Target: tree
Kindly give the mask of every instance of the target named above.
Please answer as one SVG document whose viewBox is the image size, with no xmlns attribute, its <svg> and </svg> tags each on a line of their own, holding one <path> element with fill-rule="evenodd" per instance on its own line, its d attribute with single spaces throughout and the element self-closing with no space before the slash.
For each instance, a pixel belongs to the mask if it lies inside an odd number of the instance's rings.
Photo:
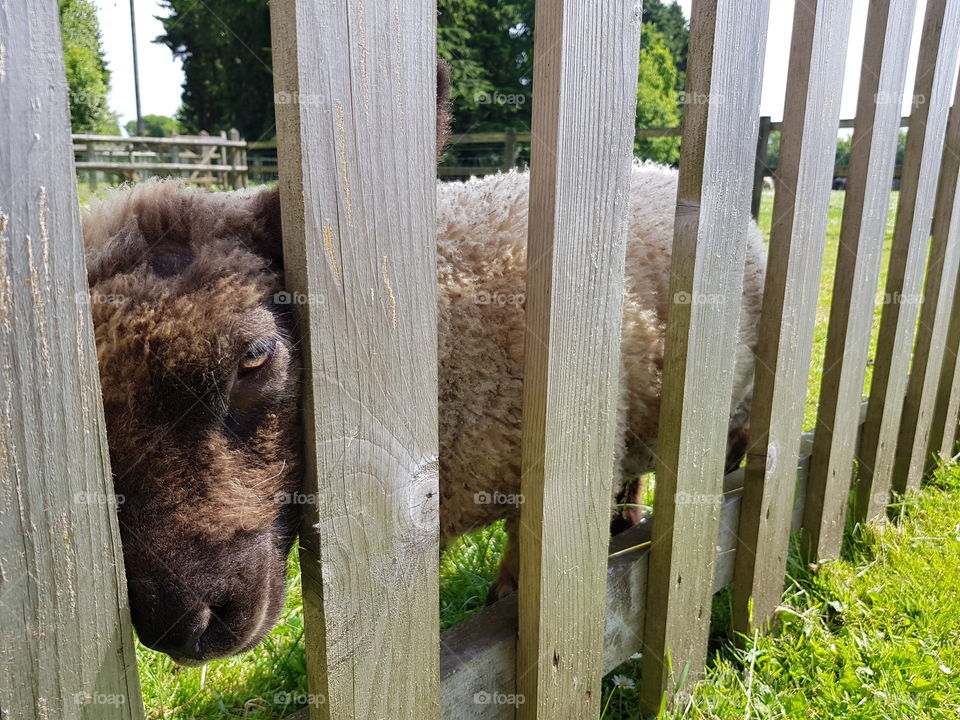
<svg viewBox="0 0 960 720">
<path fill-rule="evenodd" d="M 107 105 L 110 73 L 106 66 L 101 45 L 100 31 L 95 9 L 91 0 L 59 0 L 59 10 L 64 61 L 69 95 L 69 105 L 72 130 L 78 133 L 94 133 L 119 134 L 116 115 L 110 112 Z"/>
<path fill-rule="evenodd" d="M 530 123 L 532 92 L 533 0 L 493 3 L 485 0 L 439 0 L 437 38 L 439 55 L 448 61 L 451 69 L 451 95 L 455 131 L 460 132 L 490 130 L 495 131 L 510 127 L 528 128 Z"/>
<path fill-rule="evenodd" d="M 246 139 L 254 140 L 275 135 L 273 85 L 269 12 L 268 4 L 259 0 L 207 0 L 199 5 L 193 0 L 163 0 L 171 14 L 162 19 L 165 33 L 156 39 L 182 60 L 185 78 L 179 119 L 187 132 L 209 131 L 212 135 L 235 126 Z"/>
<path fill-rule="evenodd" d="M 249 140 L 275 134 L 268 5 L 261 0 L 206 0 L 199 8 L 194 0 L 162 0 L 171 13 L 163 21 L 165 33 L 157 39 L 184 62 L 183 104 L 179 118 L 186 131 L 206 130 L 212 133 L 235 126 Z M 454 129 L 458 132 L 529 128 L 531 121 L 534 0 L 438 0 L 437 53 L 450 63 Z M 655 85 L 651 91 L 658 101 L 657 110 L 644 111 L 645 116 L 670 115 L 666 107 L 662 107 L 663 82 L 652 74 L 658 67 L 669 73 L 674 90 L 682 88 L 689 32 L 683 14 L 675 0 L 648 0 L 644 3 L 642 41 L 647 70 L 643 76 Z M 663 49 L 673 64 L 664 63 Z"/>
<path fill-rule="evenodd" d="M 177 119 L 161 115 L 148 114 L 143 116 L 144 128 L 144 135 L 147 137 L 169 137 L 180 134 L 180 127 Z M 128 135 L 134 136 L 137 135 L 137 124 L 136 120 L 131 120 L 125 124 L 125 129 Z"/>
<path fill-rule="evenodd" d="M 648 0 L 644 2 L 642 20 L 641 49 L 649 49 L 652 44 L 663 45 L 668 51 L 676 67 L 675 90 L 680 91 L 684 88 L 689 39 L 689 30 L 687 21 L 679 4 L 674 0 L 667 3 L 662 0 Z"/>
<path fill-rule="evenodd" d="M 678 71 L 664 37 L 654 26 L 646 30 L 647 47 L 640 50 L 638 81 L 636 124 L 638 128 L 651 127 L 674 127 L 680 125 L 681 117 L 676 86 Z M 635 155 L 663 163 L 676 163 L 679 159 L 680 137 L 658 137 L 635 140 Z"/>
</svg>

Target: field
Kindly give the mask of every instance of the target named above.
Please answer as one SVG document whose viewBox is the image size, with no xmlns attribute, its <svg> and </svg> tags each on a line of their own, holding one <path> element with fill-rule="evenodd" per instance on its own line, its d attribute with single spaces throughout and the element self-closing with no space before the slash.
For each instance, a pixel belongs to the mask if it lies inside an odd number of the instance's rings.
<svg viewBox="0 0 960 720">
<path fill-rule="evenodd" d="M 947 468 L 920 494 L 895 510 L 901 522 L 882 531 L 850 529 L 843 560 L 827 564 L 816 573 L 792 561 L 779 636 L 740 639 L 739 648 L 726 623 L 728 598 L 722 593 L 716 597 L 711 659 L 707 677 L 686 707 L 665 717 L 721 718 L 806 717 L 921 718 L 957 717 L 960 707 L 960 600 L 954 591 L 960 580 L 960 468 Z M 264 643 L 248 654 L 197 668 L 180 668 L 163 655 L 138 647 L 138 660 L 145 704 L 149 718 L 242 718 L 260 720 L 280 718 L 304 704 L 306 690 L 299 570 L 291 560 L 289 597 L 283 618 Z M 495 574 L 504 539 L 502 528 L 495 526 L 459 541 L 441 557 L 441 625 L 446 628 L 482 608 L 487 586 Z M 814 426 L 826 336 L 844 193 L 832 193 L 804 425 L 805 430 Z M 640 663 L 635 659 L 604 679 L 604 718 L 620 720 L 639 717 L 633 685 L 639 677 Z M 765 231 L 770 227 L 774 195 L 764 193 L 760 222 Z M 882 306 L 877 303 L 871 357 Z M 891 211 L 887 236 L 887 252 L 894 215 Z"/>
</svg>

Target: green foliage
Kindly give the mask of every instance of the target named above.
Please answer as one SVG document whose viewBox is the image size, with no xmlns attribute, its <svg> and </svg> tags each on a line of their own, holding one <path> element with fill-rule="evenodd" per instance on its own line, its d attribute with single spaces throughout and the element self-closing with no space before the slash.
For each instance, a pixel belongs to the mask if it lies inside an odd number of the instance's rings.
<svg viewBox="0 0 960 720">
<path fill-rule="evenodd" d="M 675 88 L 679 92 L 684 86 L 689 38 L 688 20 L 684 17 L 682 9 L 677 2 L 664 0 L 649 0 L 643 4 L 641 49 L 647 49 L 654 45 L 664 45 L 673 59 L 676 69 Z"/>
<path fill-rule="evenodd" d="M 165 33 L 157 39 L 182 60 L 185 78 L 179 119 L 186 132 L 194 133 L 204 130 L 214 133 L 236 127 L 245 139 L 254 140 L 275 136 L 269 12 L 268 4 L 259 0 L 206 0 L 200 9 L 194 0 L 162 0 L 170 15 L 162 19 Z"/>
<path fill-rule="evenodd" d="M 119 134 L 116 117 L 107 108 L 110 73 L 106 66 L 101 46 L 100 31 L 94 4 L 91 0 L 59 0 L 61 34 L 68 91 L 72 132 L 83 133 Z"/>
<path fill-rule="evenodd" d="M 479 0 L 438 0 L 437 54 L 446 59 L 451 67 L 451 95 L 455 131 L 460 132 L 497 131 L 510 127 L 529 128 L 531 108 L 533 22 L 533 1 L 491 3 Z"/>
<path fill-rule="evenodd" d="M 180 123 L 176 118 L 160 115 L 149 114 L 143 116 L 144 128 L 144 136 L 149 137 L 169 137 L 180 134 Z M 128 135 L 132 136 L 137 135 L 137 124 L 136 120 L 130 120 L 125 125 L 125 129 Z"/>
<path fill-rule="evenodd" d="M 637 98 L 637 127 L 671 127 L 680 125 L 681 117 L 676 88 L 678 70 L 663 35 L 654 26 L 644 32 L 648 46 L 640 50 Z M 635 154 L 639 157 L 665 163 L 676 163 L 679 159 L 680 137 L 659 137 L 635 140 Z"/>
<path fill-rule="evenodd" d="M 161 0 L 171 13 L 163 21 L 165 33 L 158 39 L 183 61 L 185 80 L 180 120 L 186 133 L 206 130 L 213 133 L 235 127 L 249 140 L 275 135 L 268 5 L 260 0 L 206 0 L 203 11 L 198 11 L 193 0 Z M 534 0 L 521 0 L 493 3 L 482 0 L 438 0 L 437 53 L 449 62 L 455 132 L 500 131 L 508 128 L 529 129 L 531 119 Z M 664 74 L 674 90 L 682 89 L 689 31 L 678 3 L 665 0 L 648 0 L 644 3 L 640 87 L 651 104 L 642 106 L 643 124 L 678 124 L 680 113 L 671 113 L 666 99 Z M 642 145 L 643 156 L 674 162 L 676 141 L 669 139 Z"/>
<path fill-rule="evenodd" d="M 837 141 L 836 162 L 836 166 L 841 167 L 849 167 L 853 137 L 850 135 L 845 138 L 842 138 Z M 901 130 L 898 136 L 898 143 L 896 155 L 896 165 L 902 165 L 906 143 L 907 131 Z"/>
</svg>

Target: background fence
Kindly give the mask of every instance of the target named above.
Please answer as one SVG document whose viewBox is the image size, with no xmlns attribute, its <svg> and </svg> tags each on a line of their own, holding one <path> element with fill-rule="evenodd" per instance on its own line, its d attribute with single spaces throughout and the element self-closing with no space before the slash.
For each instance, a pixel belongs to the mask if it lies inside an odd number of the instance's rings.
<svg viewBox="0 0 960 720">
<path fill-rule="evenodd" d="M 790 529 L 801 529 L 808 560 L 837 556 L 856 462 L 853 510 L 858 519 L 881 519 L 891 492 L 914 489 L 932 458 L 953 446 L 960 402 L 960 293 L 960 214 L 957 202 L 960 102 L 950 108 L 960 37 L 960 0 L 928 0 L 911 114 L 873 382 L 866 408 L 859 413 L 916 0 L 877 0 L 870 5 L 816 433 L 799 435 L 835 149 L 841 78 L 851 14 L 848 0 L 808 0 L 795 18 L 747 463 L 734 474 L 723 476 L 733 357 L 760 118 L 758 112 L 768 5 L 767 0 L 698 0 L 693 4 L 686 95 L 707 100 L 685 105 L 670 296 L 726 300 L 671 304 L 664 364 L 655 521 L 607 544 L 607 492 L 585 493 L 585 476 L 611 479 L 625 233 L 624 198 L 632 147 L 639 23 L 633 0 L 590 5 L 560 0 L 537 3 L 529 248 L 544 261 L 531 266 L 526 298 L 529 343 L 525 362 L 522 559 L 519 598 L 505 599 L 439 637 L 434 115 L 434 7 L 428 0 L 368 4 L 356 23 L 357 3 L 279 0 L 271 4 L 276 88 L 317 102 L 278 105 L 278 141 L 288 289 L 328 298 L 322 312 L 303 306 L 306 439 L 313 472 L 304 491 L 321 497 L 301 534 L 308 670 L 315 718 L 588 718 L 599 714 L 600 675 L 642 647 L 644 709 L 685 697 L 705 664 L 712 593 L 732 580 L 737 630 L 767 628 L 782 592 Z M 141 715 L 115 520 L 107 507 L 58 503 L 61 493 L 110 489 L 70 161 L 62 65 L 31 61 L 37 46 L 57 57 L 56 6 L 49 0 L 17 0 L 0 18 L 6 65 L 0 88 L 0 173 L 16 178 L 0 209 L 0 360 L 3 580 L 1 708 L 13 717 L 137 717 Z M 476 692 L 523 695 L 521 705 L 475 702 Z M 122 696 L 125 703 L 87 705 L 84 697 Z M 383 288 L 384 303 L 369 302 L 371 288 Z M 646 536 L 650 547 L 624 554 Z"/>
<path fill-rule="evenodd" d="M 232 128 L 229 133 L 221 132 L 219 137 L 206 135 L 168 137 L 127 137 L 103 135 L 77 134 L 72 135 L 76 170 L 85 175 L 92 191 L 109 176 L 111 184 L 124 181 L 138 181 L 154 175 L 180 177 L 195 185 L 217 185 L 235 189 L 248 186 L 248 170 L 246 162 L 248 144 L 241 139 L 237 130 Z"/>
</svg>

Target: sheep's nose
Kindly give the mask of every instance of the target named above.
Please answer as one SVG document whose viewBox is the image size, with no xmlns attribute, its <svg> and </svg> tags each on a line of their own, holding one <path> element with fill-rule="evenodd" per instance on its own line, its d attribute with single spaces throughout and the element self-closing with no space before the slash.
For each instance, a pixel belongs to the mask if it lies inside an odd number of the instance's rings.
<svg viewBox="0 0 960 720">
<path fill-rule="evenodd" d="M 178 616 L 177 612 L 166 613 L 167 621 L 163 623 L 153 622 L 147 634 L 138 630 L 140 641 L 149 648 L 165 653 L 178 660 L 189 660 L 202 658 L 201 638 L 208 629 L 212 614 L 210 606 L 203 604 L 189 609 L 182 609 Z"/>
</svg>

